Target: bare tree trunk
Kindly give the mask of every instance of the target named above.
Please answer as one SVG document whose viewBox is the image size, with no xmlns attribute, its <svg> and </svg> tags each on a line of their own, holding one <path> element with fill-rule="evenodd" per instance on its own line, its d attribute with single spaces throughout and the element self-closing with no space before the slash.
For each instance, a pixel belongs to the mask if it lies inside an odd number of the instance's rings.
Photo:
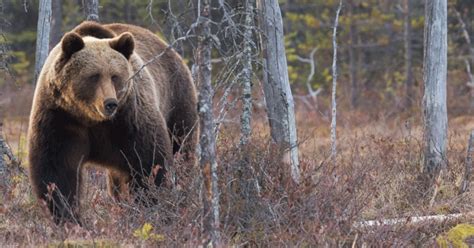
<svg viewBox="0 0 474 248">
<path fill-rule="evenodd" d="M 425 85 L 423 101 L 424 129 L 424 166 L 423 173 L 427 180 L 428 185 L 432 184 L 434 179 L 438 176 L 441 169 L 445 167 L 447 128 L 447 123 L 448 119 L 447 115 L 446 96 L 447 64 L 447 4 L 446 0 L 432 0 L 426 1 L 425 12 L 424 56 L 424 81 Z"/>
<path fill-rule="evenodd" d="M 465 168 L 464 172 L 463 179 L 459 188 L 459 194 L 465 193 L 468 190 L 470 181 L 472 176 L 472 154 L 474 151 L 474 131 L 471 131 L 468 142 L 466 159 L 465 162 Z"/>
<path fill-rule="evenodd" d="M 3 139 L 1 135 L 0 137 L 0 174 L 3 175 L 6 173 L 7 169 L 7 164 L 5 160 L 5 156 L 10 156 L 11 152 Z M 2 179 L 4 178 L 3 176 Z"/>
<path fill-rule="evenodd" d="M 351 88 L 351 98 L 350 100 L 352 108 L 356 108 L 358 103 L 358 97 L 359 91 L 358 93 L 357 71 L 356 56 L 355 52 L 356 36 L 356 28 L 353 15 L 354 15 L 354 7 L 353 0 L 350 0 L 348 4 L 349 8 L 350 21 L 349 34 L 350 38 L 349 55 L 350 76 Z"/>
<path fill-rule="evenodd" d="M 404 35 L 405 57 L 405 107 L 408 109 L 412 108 L 414 95 L 413 88 L 413 81 L 412 58 L 412 44 L 411 39 L 412 33 L 411 28 L 412 30 L 411 23 L 411 0 L 404 0 L 404 7 L 405 11 L 404 16 Z"/>
<path fill-rule="evenodd" d="M 202 193 L 203 207 L 202 223 L 203 233 L 203 244 L 205 247 L 209 245 L 215 246 L 219 244 L 220 240 L 219 227 L 219 198 L 217 173 L 216 150 L 214 127 L 215 125 L 213 115 L 213 103 L 212 99 L 214 92 L 211 83 L 211 59 L 212 41 L 210 25 L 210 4 L 209 0 L 203 0 L 201 6 L 201 1 L 197 0 L 200 13 L 197 19 L 198 23 L 197 30 L 198 42 L 196 62 L 198 66 L 197 71 L 197 84 L 199 88 L 199 100 L 200 132 L 200 164 L 204 185 Z"/>
<path fill-rule="evenodd" d="M 17 159 L 13 154 L 10 148 L 2 137 L 3 133 L 0 125 L 0 189 L 2 189 L 6 188 L 10 181 L 11 175 L 10 176 L 11 170 L 12 168 L 8 166 L 7 162 L 4 157 L 6 157 L 10 160 L 11 164 L 18 164 L 18 160 Z"/>
<path fill-rule="evenodd" d="M 243 69 L 241 79 L 242 80 L 243 94 L 242 100 L 243 110 L 241 117 L 241 135 L 240 144 L 245 145 L 247 144 L 251 135 L 252 100 L 252 76 L 253 72 L 252 65 L 252 52 L 255 45 L 252 38 L 252 29 L 254 25 L 254 8 L 255 0 L 246 0 L 245 28 L 243 40 Z"/>
<path fill-rule="evenodd" d="M 2 133 L 0 131 L 0 189 L 0 193 L 3 193 L 3 189 L 7 187 L 9 183 L 10 176 L 9 175 L 9 169 L 7 163 L 4 156 L 8 156 L 8 153 L 11 153 L 5 143 L 2 137 Z"/>
<path fill-rule="evenodd" d="M 294 102 L 289 82 L 287 62 L 285 53 L 283 27 L 280 8 L 277 0 L 258 0 L 257 4 L 261 12 L 259 24 L 266 40 L 262 42 L 263 52 L 263 74 L 264 92 L 271 132 L 272 139 L 282 147 L 289 147 L 289 158 L 291 165 L 291 174 L 294 181 L 299 182 L 300 178 L 296 124 L 294 109 Z"/>
<path fill-rule="evenodd" d="M 35 84 L 40 72 L 47 57 L 49 52 L 49 40 L 51 25 L 51 17 L 52 13 L 51 4 L 51 0 L 40 0 L 39 5 L 38 19 L 37 32 L 36 49 L 35 74 Z"/>
<path fill-rule="evenodd" d="M 334 23 L 332 40 L 333 44 L 333 52 L 332 75 L 333 79 L 332 84 L 332 109 L 331 132 L 331 155 L 335 166 L 336 161 L 337 149 L 337 138 L 336 134 L 337 120 L 336 116 L 337 114 L 337 103 L 336 99 L 337 81 L 337 29 L 339 20 L 339 16 L 342 6 L 342 0 L 340 0 L 335 19 Z"/>
<path fill-rule="evenodd" d="M 84 12 L 87 21 L 94 21 L 99 22 L 99 0 L 83 0 Z"/>
<path fill-rule="evenodd" d="M 62 24 L 62 5 L 61 0 L 52 0 L 52 17 L 51 26 L 50 37 L 49 50 L 51 50 L 60 40 L 62 36 L 63 35 L 61 30 Z"/>
</svg>

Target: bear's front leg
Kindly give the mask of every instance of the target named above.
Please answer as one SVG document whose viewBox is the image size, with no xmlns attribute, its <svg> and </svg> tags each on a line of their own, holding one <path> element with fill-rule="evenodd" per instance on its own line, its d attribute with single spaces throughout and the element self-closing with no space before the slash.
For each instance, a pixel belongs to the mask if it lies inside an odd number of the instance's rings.
<svg viewBox="0 0 474 248">
<path fill-rule="evenodd" d="M 139 132 L 133 135 L 124 146 L 123 151 L 123 163 L 128 164 L 130 168 L 131 183 L 129 184 L 131 193 L 135 195 L 136 201 L 141 202 L 151 201 L 155 203 L 157 199 L 150 199 L 140 200 L 140 192 L 149 192 L 151 186 L 160 187 L 164 181 L 166 172 L 169 167 L 173 166 L 172 146 L 168 131 L 164 121 L 162 117 L 156 117 L 149 126 L 143 126 L 139 128 Z"/>
<path fill-rule="evenodd" d="M 60 122 L 55 122 L 53 118 L 43 120 L 35 123 L 37 124 L 30 127 L 29 136 L 29 158 L 30 176 L 34 192 L 38 199 L 46 202 L 57 224 L 69 221 L 79 223 L 77 212 L 79 201 L 79 196 L 81 185 L 81 167 L 86 160 L 88 155 L 89 149 L 87 132 L 78 127 L 71 126 L 67 123 Z"/>
</svg>

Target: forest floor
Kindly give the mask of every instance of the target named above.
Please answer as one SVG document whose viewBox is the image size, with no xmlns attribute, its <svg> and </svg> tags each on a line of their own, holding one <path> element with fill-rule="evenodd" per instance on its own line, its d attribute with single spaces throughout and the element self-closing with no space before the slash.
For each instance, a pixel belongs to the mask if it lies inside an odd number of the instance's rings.
<svg viewBox="0 0 474 248">
<path fill-rule="evenodd" d="M 338 156 L 335 164 L 330 159 L 329 121 L 316 113 L 299 110 L 297 114 L 302 176 L 302 182 L 298 185 L 291 180 L 288 166 L 282 164 L 275 147 L 269 142 L 267 124 L 261 112 L 255 119 L 252 140 L 248 148 L 240 149 L 237 145 L 239 136 L 238 121 L 230 122 L 223 127 L 218 138 L 222 243 L 226 246 L 312 246 L 324 245 L 343 247 L 367 245 L 373 247 L 397 246 L 431 247 L 448 239 L 465 239 L 464 229 L 455 234 L 447 232 L 458 224 L 474 224 L 474 215 L 443 221 L 406 222 L 401 224 L 370 226 L 358 225 L 361 221 L 474 212 L 474 190 L 472 183 L 468 192 L 460 195 L 458 189 L 463 175 L 468 135 L 474 128 L 474 116 L 450 117 L 447 162 L 447 170 L 438 186 L 439 191 L 432 206 L 428 203 L 433 195 L 423 195 L 418 178 L 422 164 L 422 143 L 419 117 L 371 121 L 360 120 L 361 113 L 341 114 L 338 131 Z M 178 160 L 172 173 L 177 179 L 175 183 L 167 182 L 167 186 L 152 190 L 161 200 L 155 207 L 147 208 L 129 201 L 115 202 L 106 193 L 104 172 L 93 168 L 87 170 L 82 196 L 81 213 L 83 225 L 56 226 L 43 206 L 36 201 L 32 194 L 27 175 L 26 144 L 27 117 L 10 117 L 3 121 L 3 132 L 8 143 L 20 161 L 20 169 L 11 168 L 9 181 L 0 191 L 0 246 L 34 247 L 39 246 L 91 247 L 140 246 L 194 246 L 200 243 L 201 211 L 199 169 Z M 460 225 L 467 230 L 473 226 Z"/>
</svg>

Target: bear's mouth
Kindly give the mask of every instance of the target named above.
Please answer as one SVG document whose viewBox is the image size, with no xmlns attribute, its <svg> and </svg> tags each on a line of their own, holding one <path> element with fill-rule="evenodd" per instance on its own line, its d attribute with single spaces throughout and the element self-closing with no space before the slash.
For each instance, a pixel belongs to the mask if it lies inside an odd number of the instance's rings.
<svg viewBox="0 0 474 248">
<path fill-rule="evenodd" d="M 106 110 L 105 107 L 97 107 L 96 105 L 96 111 L 99 115 L 104 121 L 106 120 L 110 120 L 114 118 L 117 112 L 117 110 L 116 109 L 112 110 Z"/>
</svg>

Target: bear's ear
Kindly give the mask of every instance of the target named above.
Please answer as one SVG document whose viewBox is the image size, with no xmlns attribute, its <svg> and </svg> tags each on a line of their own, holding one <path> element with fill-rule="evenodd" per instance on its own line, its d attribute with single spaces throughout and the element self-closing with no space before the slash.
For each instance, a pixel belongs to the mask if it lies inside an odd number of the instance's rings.
<svg viewBox="0 0 474 248">
<path fill-rule="evenodd" d="M 68 32 L 70 33 L 65 34 L 61 41 L 61 46 L 62 52 L 60 56 L 55 65 L 55 68 L 56 72 L 59 72 L 69 60 L 73 54 L 79 51 L 85 47 L 84 41 L 82 39 L 79 35 L 73 32 Z"/>
<path fill-rule="evenodd" d="M 70 58 L 72 54 L 73 54 L 79 51 L 84 48 L 85 44 L 81 37 L 77 34 L 73 32 L 69 32 L 63 37 L 61 45 L 63 54 L 66 58 Z"/>
<path fill-rule="evenodd" d="M 127 60 L 128 60 L 133 52 L 134 48 L 134 39 L 131 33 L 127 32 L 125 32 L 118 37 L 110 41 L 109 44 L 111 48 L 119 52 L 124 55 Z"/>
</svg>

